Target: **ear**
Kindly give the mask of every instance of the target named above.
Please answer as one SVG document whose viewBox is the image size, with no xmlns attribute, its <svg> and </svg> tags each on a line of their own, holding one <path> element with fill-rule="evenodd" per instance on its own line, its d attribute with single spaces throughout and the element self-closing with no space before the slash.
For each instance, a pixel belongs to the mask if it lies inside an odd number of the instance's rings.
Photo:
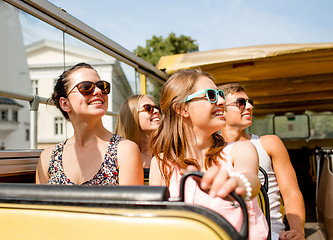
<svg viewBox="0 0 333 240">
<path fill-rule="evenodd" d="M 176 103 L 173 107 L 176 113 L 186 118 L 190 116 L 189 115 L 188 109 L 186 104 L 184 104 L 183 108 L 181 105 L 177 104 L 176 106 Z"/>
<path fill-rule="evenodd" d="M 68 99 L 63 97 L 62 96 L 59 100 L 59 104 L 62 110 L 68 113 L 71 111 L 70 105 Z"/>
</svg>

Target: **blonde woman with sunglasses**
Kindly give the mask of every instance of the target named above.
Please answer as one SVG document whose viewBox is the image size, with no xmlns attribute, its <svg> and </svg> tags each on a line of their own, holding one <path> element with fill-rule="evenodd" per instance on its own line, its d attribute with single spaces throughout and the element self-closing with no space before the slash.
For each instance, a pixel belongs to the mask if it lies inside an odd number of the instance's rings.
<svg viewBox="0 0 333 240">
<path fill-rule="evenodd" d="M 253 145 L 247 142 L 242 142 L 226 145 L 221 135 L 216 132 L 225 126 L 224 108 L 225 104 L 223 91 L 217 89 L 212 77 L 198 69 L 183 69 L 174 73 L 163 86 L 161 96 L 161 110 L 163 117 L 158 130 L 154 132 L 151 141 L 153 157 L 151 164 L 149 181 L 149 185 L 163 185 L 168 187 L 172 197 L 178 197 L 181 176 L 185 171 L 197 169 L 205 173 L 199 185 L 194 179 L 187 179 L 185 193 L 185 202 L 197 204 L 212 209 L 226 218 L 236 229 L 240 230 L 242 218 L 240 208 L 233 204 L 227 196 L 233 189 L 237 194 L 241 195 L 247 203 L 249 214 L 249 239 L 266 239 L 268 232 L 267 222 L 259 207 L 256 197 L 260 187 L 258 172 L 259 166 L 257 153 Z"/>
<path fill-rule="evenodd" d="M 115 132 L 117 134 L 136 143 L 140 149 L 143 166 L 146 172 L 149 169 L 152 156 L 151 150 L 149 146 L 152 132 L 157 129 L 160 124 L 161 117 L 160 113 L 160 109 L 158 105 L 156 105 L 151 97 L 147 95 L 133 95 L 126 100 L 122 105 L 120 109 L 118 114 Z"/>
<path fill-rule="evenodd" d="M 85 185 L 143 185 L 143 171 L 141 157 L 139 149 L 137 145 L 131 141 L 125 139 L 109 131 L 103 126 L 102 119 L 108 108 L 108 95 L 110 92 L 110 83 L 101 80 L 97 72 L 89 64 L 83 63 L 79 63 L 61 74 L 57 81 L 51 98 L 64 117 L 71 122 L 74 130 L 73 136 L 58 144 L 44 150 L 41 154 L 36 171 L 36 183 L 41 184 L 67 184 L 72 185 L 76 184 Z"/>
</svg>

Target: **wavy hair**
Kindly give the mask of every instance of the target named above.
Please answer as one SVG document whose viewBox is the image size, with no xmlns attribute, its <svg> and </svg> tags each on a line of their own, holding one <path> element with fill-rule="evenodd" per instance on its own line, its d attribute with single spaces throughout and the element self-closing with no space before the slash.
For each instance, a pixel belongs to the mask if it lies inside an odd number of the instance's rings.
<svg viewBox="0 0 333 240">
<path fill-rule="evenodd" d="M 207 77 L 210 79 L 214 80 L 210 74 L 203 72 L 198 68 L 193 69 L 181 69 L 172 74 L 162 88 L 160 105 L 163 116 L 159 128 L 152 133 L 151 146 L 153 156 L 155 156 L 159 164 L 160 171 L 166 185 L 169 186 L 171 176 L 175 166 L 178 166 L 182 174 L 189 165 L 193 165 L 200 169 L 200 165 L 197 159 L 193 158 L 193 134 L 183 120 L 183 116 L 177 113 L 175 109 L 183 110 L 186 104 L 185 100 L 189 94 L 193 93 L 195 84 L 200 77 Z M 221 153 L 225 143 L 221 135 L 217 133 L 212 134 L 213 144 L 209 149 L 205 156 L 204 163 L 204 167 L 207 169 L 213 165 L 219 165 L 217 158 L 218 157 L 222 158 Z"/>
</svg>

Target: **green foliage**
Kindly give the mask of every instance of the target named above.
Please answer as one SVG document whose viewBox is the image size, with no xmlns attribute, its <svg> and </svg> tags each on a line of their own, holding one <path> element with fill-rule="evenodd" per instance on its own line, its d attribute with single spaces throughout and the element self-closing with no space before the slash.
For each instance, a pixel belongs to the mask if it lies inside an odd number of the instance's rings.
<svg viewBox="0 0 333 240">
<path fill-rule="evenodd" d="M 169 55 L 185 53 L 192 52 L 196 52 L 199 48 L 197 43 L 196 45 L 196 40 L 192 40 L 191 37 L 182 35 L 181 34 L 178 38 L 174 33 L 170 33 L 168 37 L 164 39 L 161 35 L 158 37 L 154 35 L 151 39 L 146 41 L 146 47 L 139 46 L 133 51 L 137 55 L 153 65 L 156 66 L 160 58 L 160 57 Z"/>
<path fill-rule="evenodd" d="M 154 66 L 156 66 L 159 60 L 163 56 L 192 52 L 196 52 L 199 48 L 197 43 L 196 45 L 196 40 L 192 40 L 191 37 L 182 35 L 178 37 L 173 33 L 170 33 L 168 37 L 164 39 L 162 36 L 156 37 L 158 36 L 153 36 L 152 39 L 146 41 L 146 47 L 138 46 L 134 51 L 135 54 Z M 155 81 L 150 80 L 153 90 L 149 94 L 157 101 L 159 101 L 161 89 L 162 85 Z"/>
</svg>

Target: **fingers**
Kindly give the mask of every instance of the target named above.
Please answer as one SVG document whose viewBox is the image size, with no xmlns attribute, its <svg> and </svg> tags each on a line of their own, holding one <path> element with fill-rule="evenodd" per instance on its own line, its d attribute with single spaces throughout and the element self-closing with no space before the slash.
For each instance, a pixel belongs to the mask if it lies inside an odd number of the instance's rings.
<svg viewBox="0 0 333 240">
<path fill-rule="evenodd" d="M 210 191 L 208 192 L 211 197 L 215 197 L 217 196 L 223 198 L 227 198 L 228 195 L 234 190 L 236 190 L 237 186 L 237 179 L 233 177 L 231 179 L 229 176 L 228 172 L 216 166 L 213 166 L 205 173 L 202 179 L 200 187 L 205 191 Z M 238 189 L 238 193 L 239 192 L 243 190 Z"/>
<path fill-rule="evenodd" d="M 227 171 L 219 168 L 218 166 L 212 166 L 205 172 L 200 182 L 195 178 L 194 178 L 200 186 L 201 189 L 206 192 L 212 197 L 218 197 L 226 199 L 231 192 L 234 191 L 239 195 L 242 195 L 244 192 L 244 187 L 239 186 L 239 177 L 230 177 Z M 186 170 L 189 171 L 195 171 L 199 170 L 196 167 L 192 166 L 188 166 Z"/>
<path fill-rule="evenodd" d="M 288 231 L 282 231 L 279 236 L 279 240 L 305 240 L 305 238 L 302 234 L 295 230 L 292 230 Z"/>
</svg>

